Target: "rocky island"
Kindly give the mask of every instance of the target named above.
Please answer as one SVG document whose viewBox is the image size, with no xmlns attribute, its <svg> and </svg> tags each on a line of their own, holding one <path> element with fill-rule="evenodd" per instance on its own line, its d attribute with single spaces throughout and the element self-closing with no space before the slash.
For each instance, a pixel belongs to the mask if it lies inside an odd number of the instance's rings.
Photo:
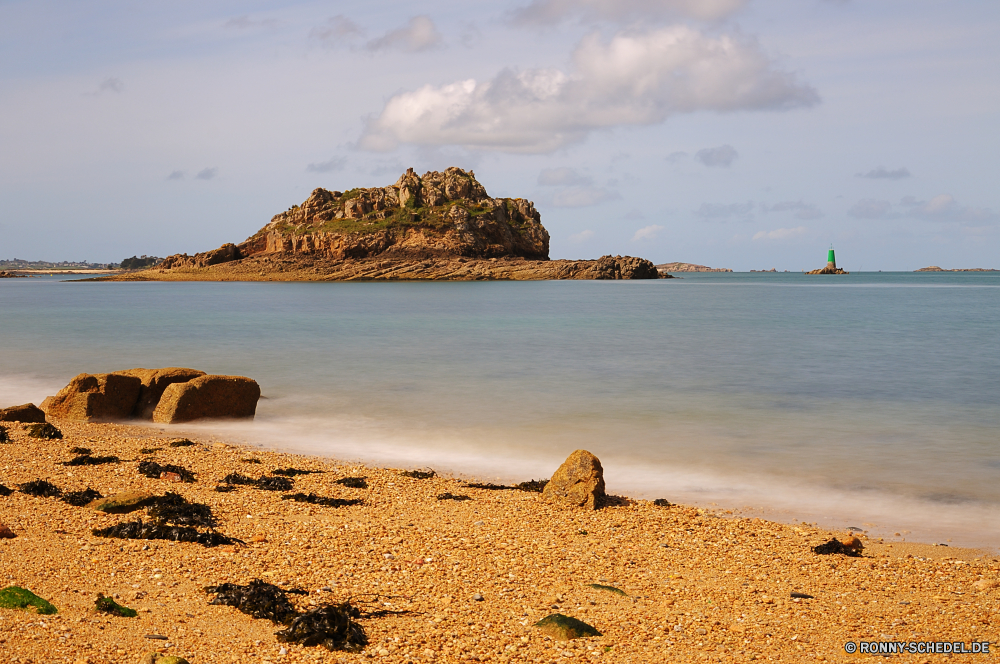
<svg viewBox="0 0 1000 664">
<path fill-rule="evenodd" d="M 242 281 L 407 280 L 663 279 L 650 260 L 625 256 L 605 256 L 596 260 L 549 260 L 549 236 L 533 203 L 521 198 L 492 198 L 472 171 L 451 167 L 442 172 L 430 171 L 419 177 L 411 167 L 391 186 L 336 191 L 316 188 L 306 201 L 274 216 L 269 223 L 245 241 L 191 256 L 179 253 L 144 271 L 108 277 L 102 280 L 237 280 Z"/>
</svg>

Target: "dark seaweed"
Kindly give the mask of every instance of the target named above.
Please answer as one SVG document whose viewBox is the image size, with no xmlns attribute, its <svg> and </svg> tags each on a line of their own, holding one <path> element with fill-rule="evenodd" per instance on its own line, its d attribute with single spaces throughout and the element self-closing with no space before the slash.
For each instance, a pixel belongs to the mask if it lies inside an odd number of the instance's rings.
<svg viewBox="0 0 1000 664">
<path fill-rule="evenodd" d="M 143 461 L 139 463 L 138 472 L 143 475 L 150 478 L 156 479 L 160 478 L 162 472 L 171 472 L 180 475 L 184 482 L 191 483 L 195 481 L 195 475 L 190 471 L 180 466 L 169 464 L 159 464 L 153 461 Z"/>
<path fill-rule="evenodd" d="M 255 488 L 272 491 L 287 491 L 293 488 L 293 481 L 284 477 L 275 477 L 262 477 L 254 483 Z"/>
<path fill-rule="evenodd" d="M 156 452 L 161 450 L 161 448 L 142 448 L 139 450 L 140 454 L 152 454 Z"/>
<path fill-rule="evenodd" d="M 224 483 L 232 485 L 252 485 L 256 483 L 256 479 L 237 473 L 231 473 L 222 479 Z"/>
<path fill-rule="evenodd" d="M 92 456 L 88 453 L 74 457 L 71 461 L 63 462 L 59 465 L 68 466 L 100 465 L 104 464 L 120 463 L 120 458 L 114 455 L 106 456 Z"/>
<path fill-rule="evenodd" d="M 661 499 L 655 499 L 653 502 L 654 505 L 660 507 L 670 507 L 672 504 L 668 500 L 660 498 Z"/>
<path fill-rule="evenodd" d="M 0 425 L 0 443 L 9 443 L 10 441 L 9 435 L 6 427 Z"/>
<path fill-rule="evenodd" d="M 514 490 L 518 487 L 513 486 L 493 484 L 494 483 L 466 483 L 465 487 L 487 490 Z"/>
<path fill-rule="evenodd" d="M 38 479 L 34 481 L 19 485 L 20 492 L 33 496 L 40 497 L 59 497 L 62 492 L 58 487 L 47 481 Z"/>
<path fill-rule="evenodd" d="M 13 492 L 11 489 L 4 485 L 0 484 L 0 497 L 6 497 L 12 494 Z"/>
<path fill-rule="evenodd" d="M 206 592 L 217 594 L 209 604 L 231 606 L 246 614 L 258 619 L 268 619 L 278 624 L 288 624 L 297 616 L 297 611 L 288 599 L 286 594 L 308 594 L 307 591 L 292 589 L 286 590 L 256 578 L 247 585 L 227 583 L 205 588 Z"/>
<path fill-rule="evenodd" d="M 233 538 L 214 532 L 199 532 L 193 527 L 173 527 L 152 523 L 143 523 L 141 519 L 132 522 L 121 523 L 104 529 L 93 529 L 93 536 L 123 539 L 152 540 L 168 540 L 172 541 L 197 543 L 207 547 L 234 544 L 246 544 L 243 540 Z"/>
<path fill-rule="evenodd" d="M 415 470 L 409 471 L 401 471 L 401 475 L 412 478 L 417 479 L 428 479 L 432 478 L 436 476 L 436 472 L 434 470 L 430 469 L 426 471 Z"/>
<path fill-rule="evenodd" d="M 859 552 L 843 544 L 834 537 L 830 541 L 812 548 L 815 554 L 826 555 L 836 554 L 845 555 L 851 557 L 862 557 Z"/>
<path fill-rule="evenodd" d="M 355 488 L 364 489 L 369 488 L 365 477 L 345 477 L 334 481 L 336 483 L 351 488 Z"/>
<path fill-rule="evenodd" d="M 163 496 L 158 498 L 154 504 L 147 509 L 148 516 L 159 524 L 215 528 L 218 524 L 210 506 L 198 503 L 192 503 L 179 494 L 172 492 L 168 492 Z"/>
<path fill-rule="evenodd" d="M 463 501 L 472 500 L 470 496 L 464 495 L 459 495 L 453 494 L 449 492 L 445 492 L 437 495 L 437 500 L 448 500 Z"/>
<path fill-rule="evenodd" d="M 330 507 L 341 507 L 362 504 L 364 500 L 358 499 L 343 499 L 319 496 L 313 493 L 306 494 L 302 493 L 282 495 L 282 500 L 292 500 L 296 502 L 302 502 Z"/>
<path fill-rule="evenodd" d="M 259 459 L 250 457 L 251 458 L 244 458 L 239 460 L 244 463 L 255 464 L 260 464 L 262 463 Z"/>
<path fill-rule="evenodd" d="M 283 469 L 276 469 L 272 471 L 272 475 L 278 475 L 288 477 L 294 477 L 300 475 L 313 474 L 326 472 L 324 471 L 310 470 L 291 468 L 285 468 Z"/>
<path fill-rule="evenodd" d="M 304 646 L 322 646 L 332 651 L 338 650 L 352 652 L 361 652 L 369 642 L 362 626 L 354 620 L 360 617 L 360 612 L 348 602 L 343 603 L 313 608 L 293 619 L 287 628 L 275 633 L 278 641 L 288 643 L 297 643 Z"/>
<path fill-rule="evenodd" d="M 237 488 L 231 484 L 220 484 L 215 487 L 214 491 L 224 493 L 233 491 Z"/>
<path fill-rule="evenodd" d="M 195 445 L 195 443 L 187 439 L 182 439 L 178 440 L 172 441 L 168 443 L 169 447 L 187 447 Z"/>
<path fill-rule="evenodd" d="M 28 436 L 33 438 L 54 440 L 63 438 L 62 432 L 48 422 L 43 423 L 38 423 L 30 425 L 28 431 Z"/>
<path fill-rule="evenodd" d="M 62 495 L 61 499 L 68 504 L 78 507 L 84 507 L 94 501 L 103 497 L 99 492 L 88 487 L 86 490 L 80 491 L 69 492 Z"/>
<path fill-rule="evenodd" d="M 133 609 L 121 605 L 115 602 L 113 598 L 104 596 L 103 594 L 99 594 L 95 602 L 95 610 L 99 612 L 106 613 L 121 617 L 137 617 L 138 613 Z"/>
<path fill-rule="evenodd" d="M 535 480 L 533 479 L 528 481 L 519 483 L 515 485 L 516 489 L 527 492 L 535 492 L 540 493 L 543 491 L 549 480 Z"/>
<path fill-rule="evenodd" d="M 93 451 L 89 448 L 83 447 L 73 447 L 69 449 L 70 453 L 74 454 L 83 455 L 88 455 Z"/>
</svg>

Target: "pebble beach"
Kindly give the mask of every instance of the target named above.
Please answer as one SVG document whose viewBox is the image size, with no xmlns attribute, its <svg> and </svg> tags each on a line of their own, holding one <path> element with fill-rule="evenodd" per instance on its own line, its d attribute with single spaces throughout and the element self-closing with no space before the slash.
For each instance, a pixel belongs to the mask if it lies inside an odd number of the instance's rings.
<svg viewBox="0 0 1000 664">
<path fill-rule="evenodd" d="M 616 497 L 598 511 L 546 503 L 538 492 L 468 488 L 467 480 L 437 475 L 424 479 L 405 476 L 400 470 L 276 452 L 205 438 L 183 447 L 169 446 L 176 437 L 159 427 L 53 421 L 63 434 L 61 441 L 29 438 L 26 425 L 5 423 L 10 441 L 0 445 L 0 482 L 14 491 L 0 500 L 0 521 L 15 537 L 0 539 L 0 587 L 21 586 L 56 605 L 56 615 L 0 608 L 0 661 L 13 663 L 132 664 L 153 650 L 201 663 L 380 662 L 636 662 L 855 661 L 843 648 L 848 641 L 988 641 L 997 653 L 1000 558 L 988 551 L 910 543 L 884 543 L 861 534 L 862 557 L 815 554 L 812 547 L 850 535 L 801 523 L 783 524 L 716 511 Z M 192 502 L 208 504 L 219 520 L 218 532 L 245 542 L 208 548 L 196 543 L 101 538 L 92 532 L 145 514 L 109 514 L 19 492 L 19 485 L 44 478 L 66 492 L 92 488 L 107 496 L 124 492 L 179 493 Z M 368 644 L 359 654 L 279 643 L 274 634 L 281 626 L 211 602 L 205 587 L 258 579 L 308 593 L 288 596 L 301 609 L 348 601 L 359 609 Z M 363 501 L 356 505 L 329 507 L 281 499 L 286 493 L 239 485 L 227 493 L 214 490 L 230 472 L 256 478 L 286 467 L 317 472 L 295 476 L 293 492 Z M 553 612 L 571 616 L 594 627 L 601 635 L 558 641 L 533 625 Z M 136 470 L 142 460 L 182 466 L 196 475 L 193 484 L 145 477 Z M 121 462 L 90 466 L 64 466 L 74 446 L 121 458 Z M 116 617 L 93 610 L 99 593 L 139 612 L 136 618 Z M 902 654 L 893 657 L 902 662 L 944 662 L 950 655 Z M 336 482 L 344 477 L 363 477 L 367 488 L 353 488 Z M 957 655 L 970 662 L 993 655 Z M 444 493 L 469 499 L 439 499 Z"/>
</svg>

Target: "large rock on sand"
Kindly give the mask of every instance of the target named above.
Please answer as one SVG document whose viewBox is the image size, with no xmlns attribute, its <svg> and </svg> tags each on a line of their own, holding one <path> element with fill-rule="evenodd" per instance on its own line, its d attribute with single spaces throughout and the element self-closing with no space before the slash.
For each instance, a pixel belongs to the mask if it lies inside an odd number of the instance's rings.
<svg viewBox="0 0 1000 664">
<path fill-rule="evenodd" d="M 141 387 L 138 398 L 131 416 L 139 419 L 150 420 L 166 388 L 171 384 L 187 382 L 195 378 L 206 375 L 204 371 L 194 369 L 174 367 L 154 369 L 137 368 L 115 373 L 133 376 L 140 379 Z"/>
<path fill-rule="evenodd" d="M 166 388 L 152 416 L 153 421 L 159 423 L 171 423 L 186 422 L 199 419 L 235 418 L 253 418 L 260 395 L 259 385 L 251 378 L 236 376 L 204 375 L 187 382 L 170 384 Z"/>
<path fill-rule="evenodd" d="M 29 404 L 0 409 L 0 422 L 45 423 L 45 412 L 30 402 Z"/>
<path fill-rule="evenodd" d="M 60 419 L 88 421 L 110 421 L 123 420 L 130 417 L 137 402 L 141 388 L 141 380 L 136 377 L 118 373 L 92 374 L 84 374 L 77 376 L 55 396 L 47 398 L 43 403 L 43 408 L 48 416 Z"/>
<path fill-rule="evenodd" d="M 605 482 L 603 476 L 603 468 L 599 459 L 586 450 L 575 450 L 554 474 L 543 490 L 543 496 L 547 501 L 592 509 L 599 507 L 605 497 Z"/>
</svg>

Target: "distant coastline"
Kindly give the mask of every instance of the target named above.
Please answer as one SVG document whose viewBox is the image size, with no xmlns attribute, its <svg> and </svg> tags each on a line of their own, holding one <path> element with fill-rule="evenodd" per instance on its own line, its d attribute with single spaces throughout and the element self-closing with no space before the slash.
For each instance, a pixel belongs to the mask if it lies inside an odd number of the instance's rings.
<svg viewBox="0 0 1000 664">
<path fill-rule="evenodd" d="M 987 268 L 970 268 L 950 269 L 946 269 L 936 266 L 930 266 L 914 270 L 914 272 L 994 272 L 998 271 L 997 269 Z"/>
</svg>

